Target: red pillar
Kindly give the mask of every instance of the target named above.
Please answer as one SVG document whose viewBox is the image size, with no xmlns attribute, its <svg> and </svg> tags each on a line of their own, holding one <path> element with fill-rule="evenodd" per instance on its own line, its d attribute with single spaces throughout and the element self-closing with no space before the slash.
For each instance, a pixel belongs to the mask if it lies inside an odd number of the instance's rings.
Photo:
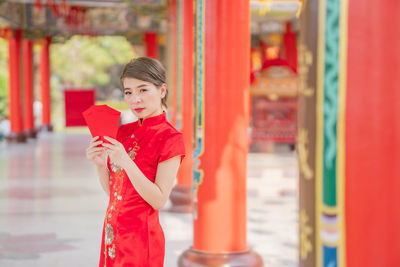
<svg viewBox="0 0 400 267">
<path fill-rule="evenodd" d="M 24 71 L 24 126 L 27 137 L 36 138 L 36 132 L 34 128 L 33 102 L 33 51 L 32 49 L 33 45 L 32 41 L 28 39 L 23 39 L 23 49 Z"/>
<path fill-rule="evenodd" d="M 349 1 L 348 12 L 348 29 L 346 117 L 345 127 L 346 131 L 345 173 L 346 177 L 345 183 L 346 261 L 346 266 L 351 267 L 364 266 L 368 267 L 377 266 L 400 266 L 400 205 L 400 166 L 399 162 L 400 132 L 400 77 L 398 71 L 400 67 L 400 27 L 399 29 L 400 18 L 397 14 L 400 9 L 400 2 L 388 0 L 378 1 L 369 1 L 356 0 Z"/>
<path fill-rule="evenodd" d="M 188 1 L 180 0 L 183 7 L 183 50 L 182 65 L 183 79 L 182 83 L 183 93 L 183 107 L 182 112 L 183 116 L 182 131 L 185 141 L 186 155 L 184 160 L 183 160 L 178 173 L 177 184 L 172 190 L 170 198 L 172 204 L 171 211 L 186 213 L 192 212 L 193 208 L 192 192 L 193 166 L 193 160 L 192 156 L 193 150 L 193 69 L 193 22 L 193 1 Z"/>
<path fill-rule="evenodd" d="M 51 106 L 50 83 L 50 63 L 49 50 L 51 41 L 51 37 L 47 37 L 47 38 L 43 40 L 42 47 L 40 54 L 40 82 L 41 90 L 42 112 L 42 124 L 41 129 L 45 131 L 52 131 L 53 128 L 51 124 Z"/>
<path fill-rule="evenodd" d="M 9 105 L 10 122 L 11 130 L 10 134 L 6 139 L 10 142 L 26 142 L 26 137 L 23 132 L 22 113 L 23 108 L 21 104 L 21 75 L 20 77 L 21 69 L 20 60 L 22 31 L 19 29 L 13 30 L 11 35 L 8 40 L 9 44 L 9 68 L 10 72 L 9 87 L 10 104 Z"/>
<path fill-rule="evenodd" d="M 199 185 L 198 194 L 197 219 L 194 220 L 194 242 L 192 247 L 183 253 L 179 261 L 179 266 L 262 266 L 262 261 L 259 255 L 251 251 L 247 246 L 246 227 L 246 166 L 248 147 L 247 133 L 248 125 L 248 117 L 250 42 L 250 18 L 249 1 L 245 0 L 232 1 L 228 0 L 204 0 L 205 18 L 204 24 L 205 44 L 204 58 L 205 62 L 205 110 L 204 133 L 204 153 L 200 158 L 200 167 L 204 172 L 203 182 Z"/>
<path fill-rule="evenodd" d="M 170 117 L 170 121 L 172 125 L 176 126 L 177 120 L 177 115 L 176 82 L 176 73 L 177 69 L 176 58 L 176 47 L 177 43 L 176 40 L 177 34 L 176 36 L 177 30 L 177 5 L 176 0 L 171 0 L 170 3 L 170 44 L 169 42 L 170 48 L 170 76 L 171 78 L 169 84 L 169 94 L 170 104 L 169 109 Z"/>
<path fill-rule="evenodd" d="M 158 58 L 158 49 L 157 38 L 157 34 L 154 32 L 147 32 L 144 34 L 145 40 L 146 52 L 146 56 L 149 57 L 154 58 Z"/>
</svg>

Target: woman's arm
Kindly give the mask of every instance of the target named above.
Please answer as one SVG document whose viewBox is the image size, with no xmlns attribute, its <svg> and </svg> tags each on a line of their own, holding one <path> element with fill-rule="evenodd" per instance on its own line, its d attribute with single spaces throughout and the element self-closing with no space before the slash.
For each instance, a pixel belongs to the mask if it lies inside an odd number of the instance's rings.
<svg viewBox="0 0 400 267">
<path fill-rule="evenodd" d="M 148 203 L 155 209 L 158 210 L 162 208 L 165 204 L 169 196 L 173 186 L 178 170 L 180 164 L 180 160 L 181 156 L 177 156 L 159 163 L 157 169 L 156 178 L 154 183 L 149 180 L 140 170 L 135 163 L 131 159 L 129 162 L 125 162 L 122 166 L 127 174 L 132 184 L 143 199 Z"/>
</svg>

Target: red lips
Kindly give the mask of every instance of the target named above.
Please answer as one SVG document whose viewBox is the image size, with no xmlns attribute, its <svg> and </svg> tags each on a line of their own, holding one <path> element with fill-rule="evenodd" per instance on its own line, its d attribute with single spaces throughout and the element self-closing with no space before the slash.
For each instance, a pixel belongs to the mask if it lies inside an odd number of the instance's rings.
<svg viewBox="0 0 400 267">
<path fill-rule="evenodd" d="M 135 108 L 134 110 L 139 113 L 143 111 L 145 108 Z"/>
</svg>

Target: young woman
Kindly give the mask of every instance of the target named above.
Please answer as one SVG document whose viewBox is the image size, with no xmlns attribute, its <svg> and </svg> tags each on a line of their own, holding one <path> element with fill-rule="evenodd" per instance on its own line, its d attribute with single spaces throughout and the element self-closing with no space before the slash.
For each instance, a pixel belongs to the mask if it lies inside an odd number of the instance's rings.
<svg viewBox="0 0 400 267">
<path fill-rule="evenodd" d="M 101 185 L 109 197 L 109 203 L 104 224 L 99 267 L 112 266 L 163 267 L 165 243 L 163 232 L 159 223 L 158 210 L 164 206 L 172 189 L 177 172 L 185 153 L 183 137 L 166 119 L 164 108 L 166 102 L 168 91 L 165 81 L 165 71 L 160 62 L 152 58 L 142 57 L 131 61 L 125 66 L 120 79 L 124 95 L 124 100 L 135 115 L 139 118 L 136 122 L 123 125 L 119 127 L 116 139 L 104 137 L 109 143 L 99 141 L 98 136 L 92 139 L 86 153 L 88 159 L 96 165 Z"/>
</svg>

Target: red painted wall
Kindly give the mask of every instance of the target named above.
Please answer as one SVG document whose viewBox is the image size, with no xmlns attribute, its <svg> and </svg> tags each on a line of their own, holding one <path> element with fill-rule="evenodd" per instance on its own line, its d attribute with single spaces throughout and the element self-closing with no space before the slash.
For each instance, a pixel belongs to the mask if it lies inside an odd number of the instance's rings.
<svg viewBox="0 0 400 267">
<path fill-rule="evenodd" d="M 77 126 L 85 126 L 87 125 L 82 114 L 83 110 L 84 111 L 90 107 L 95 104 L 96 92 L 94 88 L 90 90 L 64 90 L 65 104 L 65 123 L 66 127 Z"/>
</svg>

